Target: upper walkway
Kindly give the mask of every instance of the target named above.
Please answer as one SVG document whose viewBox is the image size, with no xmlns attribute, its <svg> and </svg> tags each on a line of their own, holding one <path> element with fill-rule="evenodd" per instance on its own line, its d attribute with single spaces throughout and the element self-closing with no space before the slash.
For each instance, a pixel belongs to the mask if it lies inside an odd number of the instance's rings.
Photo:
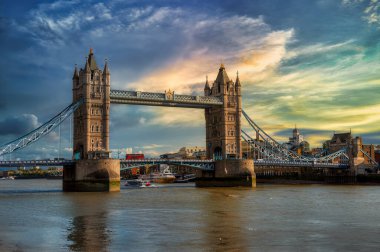
<svg viewBox="0 0 380 252">
<path fill-rule="evenodd" d="M 111 103 L 122 104 L 146 105 L 153 106 L 183 107 L 188 108 L 206 108 L 214 106 L 219 106 L 223 105 L 222 97 L 208 96 L 177 95 L 173 92 L 157 93 L 147 92 L 133 91 L 115 90 L 111 90 L 110 95 Z"/>
</svg>

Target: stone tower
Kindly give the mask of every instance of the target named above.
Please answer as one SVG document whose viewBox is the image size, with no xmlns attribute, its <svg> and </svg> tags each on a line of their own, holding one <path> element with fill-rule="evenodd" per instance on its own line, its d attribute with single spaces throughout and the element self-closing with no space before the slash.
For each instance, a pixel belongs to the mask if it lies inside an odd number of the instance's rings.
<svg viewBox="0 0 380 252">
<path fill-rule="evenodd" d="M 84 68 L 79 70 L 75 67 L 73 78 L 73 103 L 83 98 L 83 103 L 74 115 L 74 142 L 73 149 L 74 159 L 96 159 L 109 157 L 109 120 L 110 98 L 110 73 L 106 61 L 103 71 L 98 68 L 92 48 L 86 61 Z"/>
<path fill-rule="evenodd" d="M 73 90 L 73 102 L 82 101 L 80 107 L 75 111 L 74 116 L 73 149 L 73 157 L 76 162 L 71 165 L 65 165 L 63 171 L 63 191 L 120 191 L 120 160 L 116 159 L 110 159 L 109 142 L 109 124 L 110 102 L 110 73 L 106 61 L 103 71 L 99 69 L 94 56 L 93 50 L 91 48 L 84 67 L 83 69 L 78 70 L 76 66 L 72 80 Z"/>
<path fill-rule="evenodd" d="M 256 178 L 254 170 L 254 164 L 252 159 L 242 159 L 241 130 L 242 96 L 241 98 L 241 85 L 238 74 L 237 75 L 235 83 L 229 79 L 223 63 L 220 68 L 216 79 L 210 88 L 207 78 L 204 90 L 205 96 L 213 96 L 220 97 L 223 101 L 223 105 L 205 109 L 206 129 L 206 148 L 207 158 L 215 160 L 215 170 L 211 172 L 202 171 L 197 173 L 196 185 L 202 187 L 223 186 L 243 186 L 256 187 Z"/>
<path fill-rule="evenodd" d="M 207 78 L 204 90 L 205 96 L 217 96 L 223 98 L 223 106 L 205 109 L 206 129 L 206 147 L 207 157 L 217 160 L 230 159 L 242 159 L 241 136 L 241 115 L 242 109 L 241 86 L 238 74 L 235 83 L 229 79 L 223 64 L 221 64 L 217 77 L 210 88 Z"/>
</svg>

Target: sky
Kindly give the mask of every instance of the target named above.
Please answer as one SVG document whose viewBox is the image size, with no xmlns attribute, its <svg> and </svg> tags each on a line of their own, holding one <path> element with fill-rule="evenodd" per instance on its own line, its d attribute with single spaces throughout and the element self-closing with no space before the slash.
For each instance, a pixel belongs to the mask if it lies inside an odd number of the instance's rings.
<svg viewBox="0 0 380 252">
<path fill-rule="evenodd" d="M 286 141 L 296 124 L 312 147 L 318 147 L 335 132 L 351 132 L 356 136 L 362 136 L 365 143 L 380 144 L 380 0 L 305 0 L 178 1 L 123 1 L 119 0 L 99 1 L 60 0 L 56 1 L 16 1 L 0 0 L 0 7 L 0 145 L 16 138 L 41 125 L 72 102 L 71 80 L 75 64 L 84 67 L 86 57 L 92 47 L 100 69 L 104 67 L 104 60 L 108 59 L 111 75 L 111 88 L 115 89 L 163 92 L 169 88 L 179 94 L 202 94 L 206 76 L 212 81 L 216 78 L 219 66 L 223 62 L 230 78 L 235 79 L 237 70 L 242 84 L 243 108 L 265 131 L 280 141 Z M 123 155 L 126 151 L 154 156 L 167 152 L 174 152 L 183 146 L 205 146 L 204 110 L 113 104 L 111 108 L 110 145 L 114 156 Z M 2 158 L 21 159 L 71 157 L 70 121 L 66 121 L 61 127 L 32 146 Z"/>
</svg>

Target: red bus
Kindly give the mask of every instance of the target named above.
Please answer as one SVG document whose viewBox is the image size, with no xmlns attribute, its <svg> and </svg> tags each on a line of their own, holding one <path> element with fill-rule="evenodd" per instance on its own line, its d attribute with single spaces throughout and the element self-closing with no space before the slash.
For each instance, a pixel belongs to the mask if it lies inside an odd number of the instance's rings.
<svg viewBox="0 0 380 252">
<path fill-rule="evenodd" d="M 126 160 L 141 160 L 145 158 L 144 155 L 145 154 L 126 154 Z M 139 174 L 140 174 L 140 169 L 138 168 L 132 168 L 131 170 L 131 174 L 135 176 Z"/>
<path fill-rule="evenodd" d="M 144 155 L 145 154 L 126 154 L 126 160 L 141 160 L 145 158 Z"/>
</svg>

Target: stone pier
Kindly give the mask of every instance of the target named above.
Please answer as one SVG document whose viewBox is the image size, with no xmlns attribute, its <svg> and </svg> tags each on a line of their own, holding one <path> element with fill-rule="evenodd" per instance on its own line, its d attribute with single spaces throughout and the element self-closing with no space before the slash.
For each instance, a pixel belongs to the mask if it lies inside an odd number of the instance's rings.
<svg viewBox="0 0 380 252">
<path fill-rule="evenodd" d="M 256 176 L 254 170 L 254 164 L 252 159 L 237 159 L 235 160 L 224 160 L 216 161 L 215 167 L 215 171 L 213 172 L 198 171 L 197 176 L 196 182 L 196 186 L 201 187 L 239 187 L 237 186 L 246 187 L 256 187 Z"/>
<path fill-rule="evenodd" d="M 107 191 L 111 192 L 120 191 L 120 160 L 116 159 L 92 159 L 87 160 L 78 160 L 75 165 L 71 166 L 65 166 L 63 174 L 63 191 L 88 192 L 94 192 Z"/>
</svg>

